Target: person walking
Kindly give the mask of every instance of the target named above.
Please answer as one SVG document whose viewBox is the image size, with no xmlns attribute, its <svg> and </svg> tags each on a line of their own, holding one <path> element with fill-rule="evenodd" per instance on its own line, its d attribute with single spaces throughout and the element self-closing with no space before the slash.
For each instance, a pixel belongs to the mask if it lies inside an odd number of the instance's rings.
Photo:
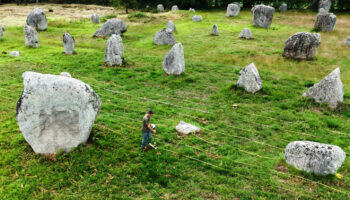
<svg viewBox="0 0 350 200">
<path fill-rule="evenodd" d="M 142 139 L 141 148 L 146 151 L 149 149 L 149 144 L 151 141 L 152 137 L 151 132 L 153 132 L 156 136 L 156 130 L 152 128 L 150 123 L 150 119 L 153 115 L 153 111 L 151 110 L 149 110 L 145 115 L 142 120 Z"/>
</svg>

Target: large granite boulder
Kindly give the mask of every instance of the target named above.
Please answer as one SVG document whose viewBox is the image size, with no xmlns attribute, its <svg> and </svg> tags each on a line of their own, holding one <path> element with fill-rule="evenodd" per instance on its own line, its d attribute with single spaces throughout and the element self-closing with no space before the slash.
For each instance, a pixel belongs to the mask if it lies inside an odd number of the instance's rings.
<svg viewBox="0 0 350 200">
<path fill-rule="evenodd" d="M 17 103 L 16 116 L 19 128 L 25 139 L 33 149 L 35 153 L 44 154 L 54 154 L 58 151 L 63 151 L 67 152 L 88 140 L 95 119 L 99 111 L 101 105 L 101 101 L 99 97 L 90 86 L 76 79 L 58 75 L 44 74 L 33 72 L 25 72 L 22 74 L 24 87 L 22 95 Z"/>
<path fill-rule="evenodd" d="M 280 5 L 279 9 L 282 13 L 283 12 L 287 11 L 288 7 L 287 4 L 284 3 Z"/>
<path fill-rule="evenodd" d="M 303 97 L 306 97 L 313 98 L 316 102 L 321 103 L 329 103 L 332 108 L 336 108 L 337 107 L 339 103 L 343 102 L 344 90 L 343 83 L 342 85 L 340 74 L 340 70 L 338 67 L 318 83 L 308 89 L 308 91 L 303 94 Z"/>
<path fill-rule="evenodd" d="M 323 12 L 319 12 L 316 17 L 316 18 L 314 26 L 315 29 L 320 31 L 329 32 L 334 30 L 336 23 L 336 15 L 332 14 L 334 13 Z"/>
<path fill-rule="evenodd" d="M 72 54 L 76 51 L 74 51 L 75 47 L 75 41 L 73 37 L 68 33 L 65 33 L 63 36 L 63 42 L 64 50 L 65 54 Z"/>
<path fill-rule="evenodd" d="M 163 68 L 166 74 L 167 73 L 169 75 L 181 75 L 184 71 L 185 73 L 185 65 L 184 52 L 183 47 L 181 43 L 176 43 L 167 54 L 164 59 L 163 62 Z"/>
<path fill-rule="evenodd" d="M 273 7 L 262 5 L 257 5 L 253 7 L 251 11 L 252 11 L 253 17 L 253 25 L 258 27 L 269 28 L 271 24 L 273 17 L 275 9 Z"/>
<path fill-rule="evenodd" d="M 193 8 L 189 8 L 189 12 L 195 12 L 195 9 Z"/>
<path fill-rule="evenodd" d="M 253 39 L 253 36 L 250 29 L 249 28 L 246 28 L 242 29 L 242 30 L 239 35 L 239 38 L 241 38 L 249 40 Z"/>
<path fill-rule="evenodd" d="M 176 32 L 176 27 L 174 23 L 172 22 L 174 21 L 169 20 L 166 25 L 166 28 L 170 29 L 174 32 Z"/>
<path fill-rule="evenodd" d="M 254 63 L 252 63 L 242 69 L 239 73 L 239 78 L 237 83 L 237 87 L 241 87 L 245 89 L 245 91 L 251 93 L 255 93 L 262 89 L 262 81 L 259 73 Z"/>
<path fill-rule="evenodd" d="M 153 40 L 155 44 L 160 45 L 173 45 L 177 42 L 176 41 L 174 37 L 173 32 L 171 29 L 165 28 L 156 33 Z"/>
<path fill-rule="evenodd" d="M 320 0 L 319 3 L 319 9 L 321 9 L 322 8 L 328 12 L 330 11 L 332 3 L 331 0 Z"/>
<path fill-rule="evenodd" d="M 350 45 L 350 37 L 347 37 L 345 41 L 344 40 L 344 45 L 349 47 Z"/>
<path fill-rule="evenodd" d="M 238 15 L 240 11 L 240 6 L 236 4 L 235 4 L 231 3 L 233 4 L 228 4 L 227 9 L 226 16 L 229 17 L 233 17 L 238 16 Z"/>
<path fill-rule="evenodd" d="M 202 20 L 202 16 L 198 15 L 194 15 L 192 18 L 192 21 L 195 22 L 201 22 Z"/>
<path fill-rule="evenodd" d="M 127 27 L 124 21 L 119 19 L 111 19 L 106 22 L 94 33 L 93 37 L 105 37 L 113 35 L 111 34 L 121 35 L 125 32 L 127 31 Z"/>
<path fill-rule="evenodd" d="M 39 46 L 38 32 L 33 27 L 26 25 L 24 28 L 25 41 L 25 45 L 29 47 L 36 48 L 40 47 Z"/>
<path fill-rule="evenodd" d="M 4 26 L 0 25 L 0 41 L 2 38 L 5 30 Z"/>
<path fill-rule="evenodd" d="M 46 16 L 43 10 L 39 8 L 36 8 L 32 10 L 27 17 L 26 24 L 32 27 L 34 27 L 38 30 L 42 31 L 46 30 L 48 25 L 47 22 Z"/>
<path fill-rule="evenodd" d="M 122 41 L 122 39 L 120 35 L 116 35 L 114 34 L 108 39 L 105 53 L 105 62 L 106 62 L 108 66 L 121 65 L 123 64 L 123 60 L 124 48 Z"/>
<path fill-rule="evenodd" d="M 157 6 L 157 10 L 160 14 L 160 12 L 164 12 L 164 6 L 162 4 L 158 4 Z"/>
<path fill-rule="evenodd" d="M 175 127 L 177 132 L 182 135 L 189 135 L 191 133 L 197 133 L 201 132 L 201 129 L 198 127 L 194 125 L 187 123 L 183 121 L 179 121 L 181 122 Z"/>
<path fill-rule="evenodd" d="M 299 60 L 306 59 L 310 59 L 314 58 L 317 49 L 321 41 L 321 35 L 318 33 L 301 32 L 297 32 L 288 38 L 288 39 L 285 43 L 283 56 Z"/>
<path fill-rule="evenodd" d="M 213 25 L 211 35 L 216 36 L 220 35 L 219 34 L 218 27 L 215 23 L 215 25 Z"/>
<path fill-rule="evenodd" d="M 173 5 L 171 9 L 171 11 L 178 11 L 179 9 L 177 5 Z"/>
<path fill-rule="evenodd" d="M 285 159 L 288 164 L 292 165 L 298 169 L 301 170 L 314 173 L 318 175 L 322 175 L 335 174 L 337 170 L 342 164 L 346 156 L 344 151 L 340 147 L 332 145 L 315 142 L 309 141 L 296 141 L 289 143 L 285 149 Z"/>
<path fill-rule="evenodd" d="M 91 20 L 92 22 L 96 24 L 99 24 L 100 22 L 100 18 L 98 14 L 94 13 L 93 15 L 92 13 Z"/>
</svg>

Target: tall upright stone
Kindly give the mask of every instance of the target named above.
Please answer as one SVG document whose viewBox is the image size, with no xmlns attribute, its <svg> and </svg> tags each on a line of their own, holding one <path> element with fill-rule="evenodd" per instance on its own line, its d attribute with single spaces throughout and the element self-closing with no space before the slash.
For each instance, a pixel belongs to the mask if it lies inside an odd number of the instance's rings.
<svg viewBox="0 0 350 200">
<path fill-rule="evenodd" d="M 64 50 L 65 54 L 72 54 L 76 51 L 74 50 L 75 48 L 75 41 L 73 37 L 68 33 L 65 33 L 63 36 L 63 42 Z"/>
<path fill-rule="evenodd" d="M 174 23 L 172 22 L 174 21 L 169 20 L 166 25 L 166 28 L 170 29 L 174 32 L 176 32 L 176 27 Z"/>
<path fill-rule="evenodd" d="M 162 4 L 158 4 L 157 6 L 157 10 L 159 12 L 157 13 L 164 12 L 164 6 Z"/>
<path fill-rule="evenodd" d="M 173 5 L 171 9 L 171 11 L 178 11 L 179 9 L 177 5 Z"/>
<path fill-rule="evenodd" d="M 285 43 L 283 56 L 290 58 L 299 60 L 306 59 L 313 59 L 316 53 L 318 47 L 321 41 L 321 35 L 318 33 L 301 32 L 297 32 L 288 38 L 288 39 Z"/>
<path fill-rule="evenodd" d="M 253 39 L 253 36 L 250 29 L 249 28 L 246 28 L 242 29 L 242 30 L 239 35 L 239 38 L 241 38 L 249 40 Z"/>
<path fill-rule="evenodd" d="M 120 35 L 116 35 L 114 34 L 108 39 L 105 54 L 105 62 L 106 62 L 108 66 L 121 65 L 123 64 L 123 60 L 124 48 L 122 41 L 122 39 Z"/>
<path fill-rule="evenodd" d="M 240 11 L 240 6 L 236 4 L 235 4 L 231 3 L 233 4 L 228 4 L 227 9 L 226 16 L 229 17 L 233 17 L 238 16 L 238 15 Z"/>
<path fill-rule="evenodd" d="M 284 3 L 280 5 L 279 9 L 282 13 L 283 12 L 287 11 L 288 7 L 287 4 Z"/>
<path fill-rule="evenodd" d="M 169 75 L 181 75 L 184 71 L 185 73 L 185 65 L 184 52 L 183 47 L 181 43 L 176 43 L 167 54 L 164 59 L 163 62 L 163 68 L 166 74 L 167 73 Z"/>
<path fill-rule="evenodd" d="M 4 26 L 0 25 L 0 41 L 2 38 L 5 30 Z"/>
<path fill-rule="evenodd" d="M 329 32 L 333 31 L 335 27 L 336 23 L 336 15 L 332 14 L 334 13 L 323 12 L 319 12 L 316 17 L 316 18 L 314 26 L 315 29 L 320 31 Z"/>
<path fill-rule="evenodd" d="M 239 78 L 237 83 L 237 87 L 241 87 L 245 89 L 245 91 L 251 93 L 255 93 L 262 89 L 262 81 L 259 73 L 254 63 L 252 63 L 242 69 L 239 73 Z"/>
<path fill-rule="evenodd" d="M 175 38 L 171 29 L 165 28 L 157 32 L 156 33 L 153 39 L 153 42 L 158 45 L 174 45 L 176 42 Z"/>
<path fill-rule="evenodd" d="M 29 47 L 36 48 L 40 47 L 39 46 L 38 32 L 33 27 L 26 25 L 24 28 L 25 41 L 25 45 Z"/>
<path fill-rule="evenodd" d="M 322 8 L 328 12 L 330 11 L 332 3 L 331 0 L 320 0 L 319 3 L 319 9 L 321 9 Z"/>
<path fill-rule="evenodd" d="M 91 15 L 91 21 L 96 24 L 99 24 L 100 22 L 100 18 L 98 14 L 95 13 Z"/>
<path fill-rule="evenodd" d="M 252 11 L 253 17 L 253 25 L 258 26 L 256 27 L 270 28 L 270 27 L 273 17 L 275 9 L 273 7 L 262 5 L 257 5 L 253 7 L 251 11 Z"/>
<path fill-rule="evenodd" d="M 306 97 L 313 98 L 316 102 L 321 103 L 329 103 L 330 105 L 333 109 L 337 108 L 338 104 L 343 102 L 344 90 L 343 84 L 342 84 L 340 76 L 340 70 L 338 67 L 318 83 L 313 86 L 306 91 L 303 95 L 303 97 Z"/>
<path fill-rule="evenodd" d="M 47 22 L 46 16 L 43 10 L 39 8 L 36 8 L 32 10 L 27 17 L 26 24 L 32 27 L 34 27 L 38 30 L 42 31 L 46 30 L 48 25 Z"/>
<path fill-rule="evenodd" d="M 105 37 L 113 35 L 111 34 L 121 35 L 125 32 L 127 31 L 127 26 L 123 20 L 119 19 L 111 19 L 106 22 L 94 33 L 93 37 Z"/>
<path fill-rule="evenodd" d="M 211 35 L 216 36 L 220 35 L 219 34 L 218 27 L 215 23 L 215 25 L 213 25 Z"/>
</svg>

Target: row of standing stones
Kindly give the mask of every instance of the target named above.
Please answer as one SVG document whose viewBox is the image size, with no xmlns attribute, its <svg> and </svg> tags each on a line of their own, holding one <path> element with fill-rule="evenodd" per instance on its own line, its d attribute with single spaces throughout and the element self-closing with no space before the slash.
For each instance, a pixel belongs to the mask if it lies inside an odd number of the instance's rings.
<svg viewBox="0 0 350 200">
<path fill-rule="evenodd" d="M 74 147 L 86 142 L 90 134 L 95 119 L 100 109 L 102 101 L 89 85 L 71 77 L 69 73 L 63 72 L 59 75 L 43 74 L 32 72 L 24 72 L 23 76 L 24 90 L 17 104 L 16 117 L 21 131 L 24 137 L 36 153 L 45 154 L 55 154 L 59 149 L 68 152 Z M 341 148 L 336 146 L 308 141 L 296 141 L 288 144 L 285 150 L 285 161 L 299 169 L 321 175 L 334 174 L 341 165 L 345 158 L 345 153 Z M 183 47 L 181 43 L 177 43 L 173 34 L 177 29 L 172 21 L 168 21 L 166 28 L 156 33 L 153 42 L 158 45 L 174 45 L 166 55 L 163 61 L 163 68 L 166 74 L 179 75 L 185 72 L 185 63 Z M 124 49 L 121 36 L 127 29 L 126 23 L 119 19 L 111 19 L 106 22 L 94 33 L 93 37 L 104 37 L 111 36 L 107 42 L 105 58 L 106 63 L 111 66 L 122 64 Z M 338 67 L 322 80 L 310 88 L 302 95 L 313 98 L 320 103 L 330 103 L 333 108 L 337 107 L 338 103 L 343 101 L 344 90 L 340 77 L 340 71 Z M 309 59 L 313 57 L 321 40 L 320 34 L 299 32 L 293 35 L 286 41 L 283 56 L 296 59 Z M 41 9 L 36 8 L 29 15 L 24 29 L 27 46 L 38 47 L 38 34 L 36 30 L 46 30 L 47 26 L 46 18 Z M 240 71 L 236 86 L 244 88 L 246 92 L 255 93 L 262 89 L 262 80 L 255 65 L 251 63 Z M 257 5 L 252 10 L 254 17 L 253 24 L 268 28 L 272 20 L 274 9 L 263 5 Z M 199 133 L 201 129 L 191 124 L 181 121 L 175 128 L 180 134 L 185 135 L 192 133 Z M 67 54 L 74 54 L 74 38 L 66 32 L 63 36 L 64 49 Z M 227 10 L 227 16 L 237 16 L 239 12 L 239 6 L 235 4 L 229 4 Z M 253 39 L 251 31 L 245 27 L 240 34 L 239 38 Z M 99 16 L 94 13 L 91 17 L 91 22 L 99 24 Z M 218 27 L 214 24 L 211 35 L 219 36 Z M 191 21 L 198 22 L 202 21 L 202 16 L 194 15 Z M 0 38 L 3 34 L 4 27 L 0 26 Z M 283 4 L 279 9 L 285 11 L 287 6 Z M 172 11 L 178 10 L 178 6 L 173 6 Z M 161 6 L 157 6 L 158 11 L 163 10 Z M 319 14 L 325 13 L 322 9 Z M 346 39 L 349 44 L 350 39 Z"/>
</svg>

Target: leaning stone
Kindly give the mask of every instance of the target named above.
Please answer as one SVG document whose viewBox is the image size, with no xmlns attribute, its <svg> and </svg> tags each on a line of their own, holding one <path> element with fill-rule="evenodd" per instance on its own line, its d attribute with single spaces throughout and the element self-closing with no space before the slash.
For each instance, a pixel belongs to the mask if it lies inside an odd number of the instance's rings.
<svg viewBox="0 0 350 200">
<path fill-rule="evenodd" d="M 174 23 L 172 22 L 174 21 L 169 20 L 166 25 L 166 28 L 170 29 L 174 32 L 176 32 L 176 28 Z"/>
<path fill-rule="evenodd" d="M 254 63 L 251 63 L 240 71 L 239 76 L 238 82 L 237 83 L 237 87 L 241 87 L 244 88 L 246 92 L 252 93 L 256 93 L 258 91 L 262 89 L 262 81 L 258 71 Z"/>
<path fill-rule="evenodd" d="M 46 16 L 43 10 L 39 8 L 36 8 L 30 12 L 27 18 L 26 23 L 28 25 L 32 27 L 36 27 L 37 30 L 43 31 L 47 29 L 47 21 Z"/>
<path fill-rule="evenodd" d="M 106 62 L 108 66 L 121 65 L 123 64 L 123 60 L 124 48 L 122 41 L 122 38 L 118 35 L 113 34 L 108 40 L 107 43 L 105 54 L 105 62 Z"/>
<path fill-rule="evenodd" d="M 70 73 L 66 72 L 62 72 L 61 71 L 60 76 L 63 76 L 71 78 L 72 77 Z"/>
<path fill-rule="evenodd" d="M 119 19 L 111 19 L 106 22 L 94 33 L 93 37 L 105 37 L 113 35 L 111 34 L 121 35 L 125 32 L 127 31 L 127 27 L 124 21 Z"/>
<path fill-rule="evenodd" d="M 201 132 L 201 129 L 198 127 L 194 125 L 187 123 L 183 121 L 179 121 L 181 122 L 176 126 L 176 131 L 182 135 L 189 135 L 191 133 L 197 133 Z"/>
<path fill-rule="evenodd" d="M 183 47 L 181 43 L 176 43 L 167 54 L 164 59 L 163 62 L 163 68 L 166 74 L 167 73 L 169 75 L 181 75 L 184 71 L 185 73 L 185 63 Z"/>
<path fill-rule="evenodd" d="M 279 8 L 280 11 L 283 12 L 287 11 L 287 7 L 288 9 L 287 4 L 284 3 L 282 4 L 281 5 Z"/>
<path fill-rule="evenodd" d="M 193 8 L 189 8 L 189 12 L 195 12 L 195 9 Z"/>
<path fill-rule="evenodd" d="M 332 4 L 331 0 L 320 0 L 319 3 L 319 9 L 323 8 L 325 10 L 328 12 L 329 12 Z"/>
<path fill-rule="evenodd" d="M 347 38 L 344 43 L 344 45 L 349 47 L 350 45 L 350 37 L 347 37 Z"/>
<path fill-rule="evenodd" d="M 173 32 L 171 29 L 165 28 L 156 33 L 153 40 L 155 44 L 160 45 L 173 45 L 177 42 L 176 41 L 174 37 Z"/>
<path fill-rule="evenodd" d="M 192 21 L 195 22 L 201 22 L 202 20 L 202 16 L 198 15 L 194 15 L 192 18 Z"/>
<path fill-rule="evenodd" d="M 8 54 L 12 57 L 19 57 L 20 56 L 20 52 L 18 51 L 13 51 Z"/>
<path fill-rule="evenodd" d="M 74 51 L 75 47 L 75 41 L 73 37 L 68 33 L 65 33 L 63 36 L 63 40 L 64 52 L 67 54 L 72 54 L 76 51 Z"/>
<path fill-rule="evenodd" d="M 25 45 L 29 47 L 36 48 L 40 47 L 39 46 L 38 33 L 33 27 L 26 25 L 24 28 L 25 41 Z"/>
<path fill-rule="evenodd" d="M 303 94 L 303 97 L 306 97 L 313 98 L 316 102 L 321 103 L 329 103 L 330 105 L 333 109 L 337 108 L 338 104 L 342 102 L 343 102 L 344 90 L 343 84 L 342 84 L 340 76 L 340 70 L 341 69 L 337 68 L 333 71 L 322 80 L 318 83 L 308 89 L 308 91 Z"/>
<path fill-rule="evenodd" d="M 269 28 L 271 24 L 273 17 L 275 9 L 273 7 L 262 5 L 257 5 L 252 8 L 253 18 L 253 25 L 260 27 L 267 28 Z"/>
<path fill-rule="evenodd" d="M 233 17 L 238 16 L 239 12 L 240 12 L 240 8 L 239 5 L 235 4 L 231 3 L 233 4 L 228 4 L 227 9 L 226 16 L 229 17 Z"/>
<path fill-rule="evenodd" d="M 0 41 L 2 38 L 5 30 L 4 26 L 0 25 Z"/>
<path fill-rule="evenodd" d="M 326 32 L 330 32 L 334 30 L 336 23 L 336 15 L 332 14 L 334 13 L 323 12 L 319 12 L 316 17 L 316 18 L 314 26 L 315 29 L 318 30 Z"/>
<path fill-rule="evenodd" d="M 242 30 L 239 35 L 239 38 L 243 38 L 249 40 L 253 39 L 253 36 L 249 28 L 246 28 L 242 29 Z"/>
<path fill-rule="evenodd" d="M 314 173 L 318 175 L 324 175 L 335 174 L 337 170 L 342 164 L 346 156 L 344 151 L 340 147 L 332 145 L 309 141 L 295 141 L 290 143 L 289 143 L 285 149 L 285 159 L 288 164 L 292 165 L 298 169 L 308 172 Z"/>
<path fill-rule="evenodd" d="M 162 4 L 158 4 L 157 6 L 157 10 L 160 14 L 160 12 L 164 12 L 164 6 Z"/>
<path fill-rule="evenodd" d="M 94 13 L 93 15 L 92 13 L 91 20 L 92 22 L 96 24 L 99 24 L 100 22 L 100 18 L 98 14 Z"/>
<path fill-rule="evenodd" d="M 179 9 L 177 5 L 173 5 L 171 9 L 171 11 L 178 11 Z"/>
<path fill-rule="evenodd" d="M 213 25 L 211 35 L 218 36 L 219 34 L 218 27 L 215 23 L 215 25 Z"/>
<path fill-rule="evenodd" d="M 321 41 L 321 35 L 318 33 L 301 32 L 297 32 L 288 38 L 288 39 L 285 43 L 283 56 L 299 60 L 306 59 L 313 59 L 316 53 L 316 51 Z"/>
</svg>

